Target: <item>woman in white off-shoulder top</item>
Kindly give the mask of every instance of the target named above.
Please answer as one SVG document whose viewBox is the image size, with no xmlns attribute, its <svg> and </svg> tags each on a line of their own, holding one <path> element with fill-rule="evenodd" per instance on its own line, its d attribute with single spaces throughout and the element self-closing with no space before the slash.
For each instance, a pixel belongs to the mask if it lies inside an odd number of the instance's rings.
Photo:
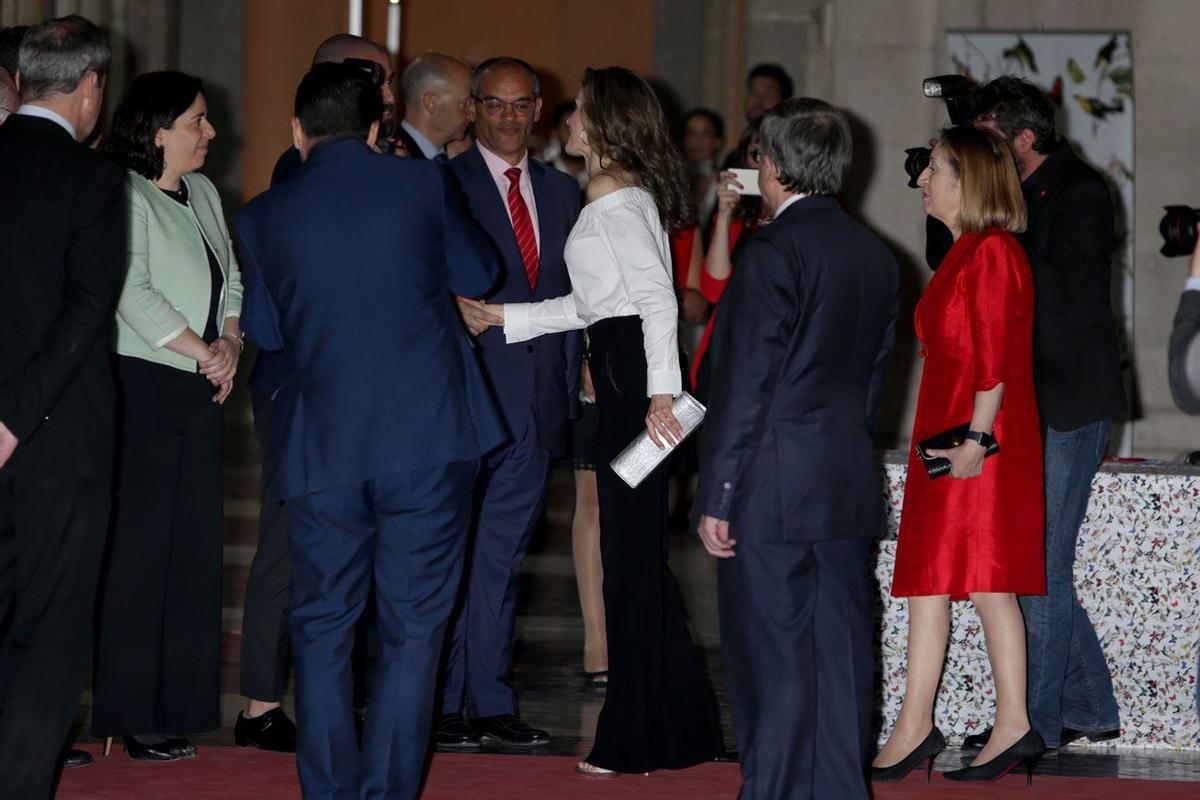
<svg viewBox="0 0 1200 800">
<path fill-rule="evenodd" d="M 677 336 L 677 309 L 667 228 L 690 224 L 689 191 L 683 161 L 671 140 L 660 104 L 648 84 L 631 71 L 615 67 L 586 71 L 571 119 L 567 152 L 586 157 L 590 175 L 587 203 L 568 239 L 564 253 L 572 283 L 572 294 L 538 303 L 481 305 L 479 310 L 503 328 L 508 343 L 523 341 L 543 334 L 587 327 L 590 344 L 590 367 L 599 414 L 597 471 L 610 679 L 591 754 L 576 769 L 588 775 L 684 768 L 719 757 L 723 750 L 718 708 L 689 633 L 678 586 L 667 562 L 667 469 L 659 468 L 633 490 L 616 475 L 608 464 L 645 426 L 656 443 L 677 441 L 682 430 L 671 409 L 673 398 L 683 390 Z"/>
</svg>

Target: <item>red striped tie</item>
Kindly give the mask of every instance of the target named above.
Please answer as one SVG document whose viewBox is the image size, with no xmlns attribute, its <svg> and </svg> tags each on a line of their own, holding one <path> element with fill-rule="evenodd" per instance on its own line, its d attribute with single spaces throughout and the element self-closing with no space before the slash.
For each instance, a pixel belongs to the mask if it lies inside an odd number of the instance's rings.
<svg viewBox="0 0 1200 800">
<path fill-rule="evenodd" d="M 517 243 L 520 251 L 531 290 L 536 291 L 539 263 L 537 243 L 529 211 L 520 191 L 520 168 L 514 167 L 504 171 L 510 182 L 507 199 Z"/>
</svg>

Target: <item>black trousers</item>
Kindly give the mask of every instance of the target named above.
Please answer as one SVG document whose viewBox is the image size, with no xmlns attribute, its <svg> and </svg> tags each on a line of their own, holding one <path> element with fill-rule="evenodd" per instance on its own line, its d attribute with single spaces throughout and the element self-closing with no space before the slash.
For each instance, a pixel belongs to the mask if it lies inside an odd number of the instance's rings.
<svg viewBox="0 0 1200 800">
<path fill-rule="evenodd" d="M 719 560 L 718 573 L 721 632 L 743 779 L 740 800 L 820 800 L 824 798 L 867 800 L 865 762 L 873 703 L 874 675 L 872 620 L 874 586 L 870 573 L 870 539 L 852 539 L 792 544 L 755 544 L 739 540 L 734 558 Z"/>
<path fill-rule="evenodd" d="M 590 327 L 591 370 L 599 409 L 597 474 L 610 682 L 599 718 L 594 747 L 587 760 L 594 765 L 623 772 L 645 772 L 661 768 L 678 769 L 714 759 L 724 753 L 717 700 L 703 674 L 698 653 L 690 636 L 678 584 L 668 565 L 667 526 L 667 466 L 661 466 L 636 489 L 629 488 L 608 464 L 643 428 L 648 405 L 646 364 L 640 317 L 607 319 Z"/>
<path fill-rule="evenodd" d="M 269 448 L 270 432 L 273 422 L 270 392 L 252 392 L 255 432 L 261 455 L 261 504 L 258 547 L 252 562 L 246 586 L 242 631 L 241 694 L 254 700 L 277 702 L 282 698 L 290 653 L 287 625 L 290 584 L 290 569 L 288 561 L 287 512 L 284 502 L 270 500 L 270 478 L 274 467 Z"/>
<path fill-rule="evenodd" d="M 57 773 L 60 752 L 72 721 L 89 664 L 94 600 L 111 505 L 109 488 L 86 480 L 5 473 L 0 473 L 0 718 L 0 797 L 40 799 L 50 797 Z"/>
<path fill-rule="evenodd" d="M 121 431 L 115 519 L 101 595 L 93 703 L 92 733 L 97 736 L 196 732 L 220 727 L 221 574 L 223 561 L 221 456 L 223 407 L 210 401 L 215 390 L 205 377 L 129 357 L 117 357 L 121 402 Z"/>
</svg>

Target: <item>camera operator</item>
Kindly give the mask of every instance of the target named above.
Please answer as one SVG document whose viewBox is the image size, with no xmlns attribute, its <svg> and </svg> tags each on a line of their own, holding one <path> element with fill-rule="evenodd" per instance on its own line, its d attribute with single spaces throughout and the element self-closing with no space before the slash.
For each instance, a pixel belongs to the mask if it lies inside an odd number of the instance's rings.
<svg viewBox="0 0 1200 800">
<path fill-rule="evenodd" d="M 1026 620 L 1029 712 L 1032 725 L 1052 749 L 1085 737 L 1094 742 L 1120 736 L 1120 720 L 1109 671 L 1095 631 L 1074 590 L 1073 571 L 1078 530 L 1086 511 L 1092 478 L 1104 455 L 1112 420 L 1127 411 L 1110 296 L 1111 256 L 1114 240 L 1113 205 L 1104 177 L 1077 157 L 1067 142 L 1054 131 L 1054 108 L 1041 89 L 1021 79 L 1004 75 L 974 90 L 974 125 L 998 131 L 1007 140 L 1015 156 L 1028 209 L 1028 229 L 1018 237 L 1032 266 L 1036 295 L 1034 351 L 1035 385 L 1044 432 L 1047 595 L 1020 597 Z M 990 732 L 968 737 L 963 747 L 983 747 Z"/>
<path fill-rule="evenodd" d="M 1175 318 L 1169 344 L 1168 359 L 1169 383 L 1174 402 L 1186 414 L 1200 415 L 1200 244 L 1193 249 L 1190 270 Z"/>
</svg>

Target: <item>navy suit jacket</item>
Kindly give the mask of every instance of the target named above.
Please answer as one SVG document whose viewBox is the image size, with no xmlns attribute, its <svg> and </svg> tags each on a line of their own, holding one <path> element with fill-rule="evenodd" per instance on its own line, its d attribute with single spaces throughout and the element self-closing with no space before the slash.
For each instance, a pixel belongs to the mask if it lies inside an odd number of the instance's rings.
<svg viewBox="0 0 1200 800">
<path fill-rule="evenodd" d="M 254 199 L 238 214 L 245 292 L 242 327 L 261 349 L 280 352 L 286 364 L 274 397 L 270 444 L 277 466 L 272 484 L 279 500 L 403 471 L 478 457 L 502 442 L 503 433 L 450 295 L 482 295 L 493 286 L 499 270 L 487 241 L 464 218 L 460 197 L 437 164 L 376 154 L 357 139 L 339 139 L 316 148 L 300 174 Z"/>
<path fill-rule="evenodd" d="M 470 213 L 498 250 L 502 265 L 500 282 L 487 299 L 494 303 L 517 303 L 538 301 L 570 294 L 571 285 L 563 256 L 564 244 L 580 210 L 579 184 L 569 176 L 530 158 L 528 162 L 537 210 L 540 239 L 539 271 L 536 292 L 531 291 L 508 211 L 481 153 L 473 146 L 449 162 L 449 168 L 466 195 Z M 580 331 L 545 335 L 528 342 L 506 345 L 502 328 L 491 327 L 477 338 L 483 368 L 504 418 L 512 442 L 518 440 L 531 424 L 536 425 L 542 448 L 553 458 L 567 454 L 569 446 L 569 420 L 577 415 L 583 337 Z"/>
<path fill-rule="evenodd" d="M 872 441 L 898 312 L 899 272 L 895 259 L 882 241 L 848 216 L 831 196 L 816 195 L 801 199 L 785 209 L 779 219 L 756 234 L 740 253 L 730 282 L 721 299 L 711 349 L 713 385 L 704 435 L 697 512 L 730 522 L 731 535 L 740 542 L 805 542 L 881 536 L 884 531 L 883 498 Z"/>
</svg>

